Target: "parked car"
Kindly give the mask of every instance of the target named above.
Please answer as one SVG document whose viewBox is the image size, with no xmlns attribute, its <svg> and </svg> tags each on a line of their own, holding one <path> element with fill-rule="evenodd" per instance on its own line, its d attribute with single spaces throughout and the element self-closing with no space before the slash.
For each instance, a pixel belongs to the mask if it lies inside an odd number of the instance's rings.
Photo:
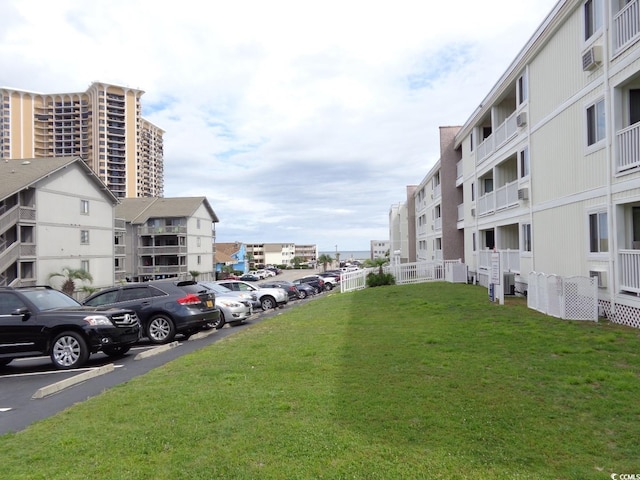
<svg viewBox="0 0 640 480">
<path fill-rule="evenodd" d="M 280 280 L 281 281 L 273 280 L 267 280 L 266 282 L 262 282 L 258 284 L 259 287 L 264 288 L 281 288 L 286 291 L 289 297 L 289 300 L 296 300 L 300 298 L 300 292 L 295 284 L 291 282 Z"/>
<path fill-rule="evenodd" d="M 316 294 L 322 292 L 326 289 L 325 284 L 323 279 L 319 277 L 314 275 L 308 276 L 293 280 L 293 283 L 297 285 L 297 284 L 302 283 L 306 283 L 312 286 L 316 290 Z"/>
<path fill-rule="evenodd" d="M 235 281 L 222 280 L 214 282 L 218 284 L 235 291 L 242 291 L 255 294 L 258 301 L 261 307 L 264 311 L 286 305 L 289 298 L 286 292 L 280 288 L 260 288 L 259 286 L 239 280 Z"/>
<path fill-rule="evenodd" d="M 219 320 L 220 313 L 215 304 L 215 295 L 212 291 L 192 280 L 184 280 L 171 279 L 137 283 L 130 283 L 107 288 L 93 294 L 84 300 L 83 304 L 91 306 L 118 306 L 134 310 L 137 314 L 143 328 L 143 333 L 153 344 L 161 344 L 171 342 L 178 333 L 188 336 Z"/>
<path fill-rule="evenodd" d="M 220 312 L 220 317 L 218 321 L 208 325 L 212 328 L 220 329 L 227 323 L 233 326 L 239 325 L 249 318 L 253 315 L 254 301 L 251 295 L 241 292 L 236 292 L 213 282 L 199 282 L 214 292 L 216 297 L 216 305 Z"/>
<path fill-rule="evenodd" d="M 298 290 L 299 292 L 299 299 L 304 299 L 310 296 L 316 295 L 316 289 L 312 285 L 305 283 L 297 283 L 299 284 L 294 284 Z"/>
<path fill-rule="evenodd" d="M 274 267 L 266 267 L 265 270 L 270 271 L 276 276 L 282 273 L 282 271 L 280 268 Z"/>
<path fill-rule="evenodd" d="M 135 312 L 129 309 L 119 308 L 101 308 L 85 307 L 69 296 L 48 286 L 14 288 L 8 287 L 0 287 L 0 367 L 6 366 L 15 358 L 31 357 L 48 355 L 57 369 L 70 369 L 82 366 L 92 353 L 100 351 L 110 356 L 122 356 L 140 339 L 141 328 Z"/>
<path fill-rule="evenodd" d="M 244 275 L 251 275 L 256 277 L 260 280 L 265 279 L 267 275 L 265 271 L 263 270 L 252 270 L 248 272 Z"/>
<path fill-rule="evenodd" d="M 325 289 L 330 290 L 340 285 L 339 284 L 340 280 L 340 276 L 336 276 L 335 274 L 329 273 L 320 273 L 317 275 L 320 279 L 321 277 L 325 283 Z"/>
<path fill-rule="evenodd" d="M 245 274 L 239 277 L 238 276 L 238 280 L 247 281 L 256 282 L 264 278 L 254 274 Z"/>
</svg>

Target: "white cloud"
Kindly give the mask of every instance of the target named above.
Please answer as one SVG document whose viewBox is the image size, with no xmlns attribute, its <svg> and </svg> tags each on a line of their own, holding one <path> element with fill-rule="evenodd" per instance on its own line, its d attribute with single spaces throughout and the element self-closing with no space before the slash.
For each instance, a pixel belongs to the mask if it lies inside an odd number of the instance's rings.
<svg viewBox="0 0 640 480">
<path fill-rule="evenodd" d="M 317 243 L 321 250 L 332 251 L 336 244 L 347 250 L 367 250 L 370 240 L 387 238 L 389 206 L 403 201 L 407 184 L 419 183 L 439 155 L 438 126 L 463 124 L 555 4 L 555 0 L 502 0 L 443 2 L 334 0 L 317 3 L 293 1 L 182 2 L 166 3 L 154 1 L 13 0 L 0 3 L 0 85 L 45 92 L 81 91 L 96 80 L 144 89 L 143 115 L 165 131 L 165 196 L 206 195 L 220 219 L 217 229 L 218 241 Z"/>
</svg>

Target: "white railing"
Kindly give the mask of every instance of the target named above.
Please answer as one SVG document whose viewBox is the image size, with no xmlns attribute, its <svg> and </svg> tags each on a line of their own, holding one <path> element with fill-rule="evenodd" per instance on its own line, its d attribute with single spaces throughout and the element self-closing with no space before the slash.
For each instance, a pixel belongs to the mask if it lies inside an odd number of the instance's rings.
<svg viewBox="0 0 640 480">
<path fill-rule="evenodd" d="M 480 197 L 477 202 L 477 213 L 479 216 L 489 214 L 499 210 L 519 204 L 518 195 L 518 180 L 506 184 L 498 188 L 494 191 Z"/>
<path fill-rule="evenodd" d="M 513 272 L 520 273 L 520 250 L 503 249 L 505 250 L 496 250 L 500 255 L 500 267 L 503 272 Z M 478 251 L 478 269 L 491 270 L 492 262 L 492 255 L 494 251 L 490 249 Z"/>
<path fill-rule="evenodd" d="M 492 153 L 509 140 L 517 133 L 517 126 L 516 117 L 519 111 L 514 111 L 503 123 L 496 128 L 494 132 L 479 145 L 476 150 L 476 165 L 478 165 L 488 158 Z"/>
<path fill-rule="evenodd" d="M 640 36 L 640 9 L 638 0 L 633 0 L 626 5 L 613 17 L 613 31 L 614 53 L 617 53 Z"/>
<path fill-rule="evenodd" d="M 4 233 L 8 229 L 13 226 L 18 222 L 18 206 L 16 205 L 8 210 L 0 216 L 0 233 Z"/>
<path fill-rule="evenodd" d="M 441 195 L 441 184 L 439 184 L 435 186 L 433 190 L 433 198 L 435 199 L 440 197 Z"/>
<path fill-rule="evenodd" d="M 456 185 L 459 185 L 463 180 L 463 163 L 464 162 L 460 161 L 456 163 Z"/>
<path fill-rule="evenodd" d="M 173 226 L 151 227 L 145 226 L 143 227 L 138 227 L 138 231 L 139 235 L 167 234 L 187 234 L 187 226 Z"/>
<path fill-rule="evenodd" d="M 442 217 L 438 217 L 434 219 L 434 228 L 436 231 L 440 231 L 442 228 Z"/>
<path fill-rule="evenodd" d="M 620 290 L 636 293 L 636 294 L 640 295 L 640 250 L 619 250 L 620 278 Z"/>
<path fill-rule="evenodd" d="M 457 221 L 463 221 L 464 219 L 464 204 L 459 204 L 457 207 Z"/>
<path fill-rule="evenodd" d="M 617 145 L 616 171 L 619 172 L 640 165 L 640 122 L 619 131 L 616 133 Z"/>
<path fill-rule="evenodd" d="M 183 255 L 187 254 L 187 247 L 183 245 L 173 245 L 169 246 L 150 246 L 138 247 L 138 255 L 144 256 L 165 255 L 177 255 L 181 254 Z"/>
</svg>

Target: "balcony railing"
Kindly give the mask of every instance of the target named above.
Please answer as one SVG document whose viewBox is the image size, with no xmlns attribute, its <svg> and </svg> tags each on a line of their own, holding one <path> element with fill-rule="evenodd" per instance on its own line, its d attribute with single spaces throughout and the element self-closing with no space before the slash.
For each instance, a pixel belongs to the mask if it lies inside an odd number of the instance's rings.
<svg viewBox="0 0 640 480">
<path fill-rule="evenodd" d="M 138 275 L 157 275 L 174 274 L 187 273 L 187 265 L 174 265 L 170 266 L 169 265 L 165 266 L 146 266 L 138 267 Z"/>
<path fill-rule="evenodd" d="M 440 231 L 442 228 L 442 217 L 438 217 L 434 219 L 434 228 L 436 231 Z"/>
<path fill-rule="evenodd" d="M 462 182 L 463 184 L 463 163 L 464 162 L 460 161 L 456 163 L 456 186 L 459 186 Z"/>
<path fill-rule="evenodd" d="M 144 226 L 138 228 L 139 235 L 147 235 L 170 234 L 187 234 L 187 226 L 173 226 L 151 227 Z"/>
<path fill-rule="evenodd" d="M 626 5 L 613 17 L 613 31 L 614 53 L 617 53 L 637 39 L 640 35 L 640 0 L 633 0 Z"/>
<path fill-rule="evenodd" d="M 488 158 L 491 154 L 514 136 L 517 132 L 517 128 L 516 117 L 519 111 L 514 111 L 501 125 L 497 127 L 495 131 L 481 143 L 476 147 L 476 165 L 478 165 Z"/>
<path fill-rule="evenodd" d="M 620 276 L 620 290 L 636 293 L 640 296 L 640 250 L 619 250 Z"/>
<path fill-rule="evenodd" d="M 518 250 L 504 249 L 506 250 L 496 250 L 500 255 L 500 267 L 502 271 L 520 273 L 520 251 Z M 478 251 L 478 269 L 491 270 L 493 250 L 488 249 Z"/>
<path fill-rule="evenodd" d="M 517 205 L 519 204 L 518 195 L 518 182 L 517 180 L 498 188 L 493 192 L 491 192 L 478 198 L 477 205 L 477 210 L 478 216 L 486 215 L 502 209 Z"/>
<path fill-rule="evenodd" d="M 640 166 L 640 122 L 638 122 L 617 132 L 616 136 L 617 140 L 617 148 L 616 171 L 618 172 L 635 167 Z"/>
<path fill-rule="evenodd" d="M 457 207 L 457 221 L 459 222 L 464 220 L 464 204 L 459 204 Z"/>
<path fill-rule="evenodd" d="M 187 254 L 187 247 L 183 245 L 174 245 L 170 246 L 148 246 L 138 247 L 138 255 L 145 256 L 170 255 L 177 255 L 181 254 L 183 255 Z"/>
</svg>

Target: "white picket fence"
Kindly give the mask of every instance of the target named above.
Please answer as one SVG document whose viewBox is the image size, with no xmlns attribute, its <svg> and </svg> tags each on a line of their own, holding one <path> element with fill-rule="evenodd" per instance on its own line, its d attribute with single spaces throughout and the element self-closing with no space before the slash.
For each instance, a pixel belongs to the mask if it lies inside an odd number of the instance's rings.
<svg viewBox="0 0 640 480">
<path fill-rule="evenodd" d="M 597 279 L 593 277 L 563 277 L 536 272 L 530 272 L 527 296 L 528 307 L 557 318 L 572 320 L 583 320 L 598 321 L 598 292 Z"/>
<path fill-rule="evenodd" d="M 394 265 L 390 265 L 383 267 L 383 273 L 390 273 L 394 276 L 396 285 L 416 283 L 422 283 L 432 281 L 448 281 L 458 283 L 467 283 L 467 272 L 466 265 L 459 260 L 438 262 L 425 262 L 405 263 Z M 341 293 L 349 292 L 366 288 L 366 281 L 367 275 L 371 272 L 377 272 L 379 268 L 367 268 L 351 272 L 347 272 L 342 274 L 340 283 Z"/>
</svg>

